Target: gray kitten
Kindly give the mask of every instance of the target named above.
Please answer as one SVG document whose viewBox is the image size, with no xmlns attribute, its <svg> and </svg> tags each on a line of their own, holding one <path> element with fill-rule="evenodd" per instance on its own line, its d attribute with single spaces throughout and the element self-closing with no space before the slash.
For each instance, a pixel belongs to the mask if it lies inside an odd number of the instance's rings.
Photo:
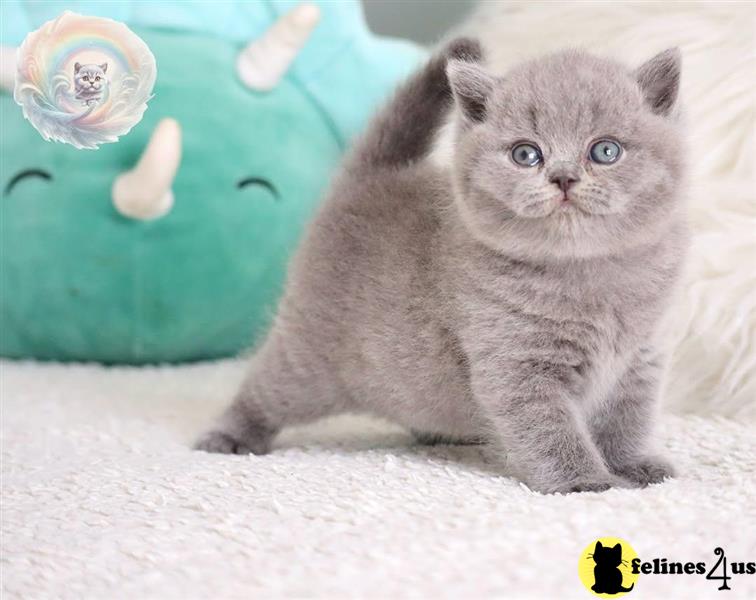
<svg viewBox="0 0 756 600">
<path fill-rule="evenodd" d="M 514 475 L 541 492 L 595 491 L 657 482 L 672 474 L 671 466 L 648 449 L 661 362 L 650 342 L 681 267 L 687 237 L 680 195 L 684 150 L 673 113 L 681 64 L 677 50 L 665 51 L 636 70 L 574 50 L 527 63 L 498 79 L 481 68 L 479 44 L 463 39 L 452 43 L 403 86 L 353 149 L 291 265 L 288 286 L 272 329 L 254 358 L 247 379 L 217 425 L 196 443 L 200 450 L 228 453 L 266 453 L 280 428 L 347 411 L 372 413 L 398 422 L 428 438 L 487 441 Z M 425 159 L 452 104 L 457 117 L 453 172 L 444 172 Z"/>
<path fill-rule="evenodd" d="M 107 62 L 100 65 L 92 64 L 82 64 L 75 62 L 74 70 L 75 98 L 82 101 L 84 105 L 89 106 L 96 104 L 102 101 L 107 90 L 108 81 L 106 76 L 107 68 Z"/>
</svg>

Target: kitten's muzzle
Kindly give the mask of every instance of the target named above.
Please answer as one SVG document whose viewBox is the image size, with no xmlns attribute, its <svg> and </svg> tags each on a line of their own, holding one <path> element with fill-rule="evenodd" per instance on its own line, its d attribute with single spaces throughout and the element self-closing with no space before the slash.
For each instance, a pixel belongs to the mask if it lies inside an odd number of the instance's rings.
<svg viewBox="0 0 756 600">
<path fill-rule="evenodd" d="M 558 174 L 556 175 L 552 175 L 549 180 L 552 183 L 558 186 L 561 191 L 566 195 L 567 192 L 572 185 L 580 181 L 580 177 L 566 174 Z"/>
</svg>

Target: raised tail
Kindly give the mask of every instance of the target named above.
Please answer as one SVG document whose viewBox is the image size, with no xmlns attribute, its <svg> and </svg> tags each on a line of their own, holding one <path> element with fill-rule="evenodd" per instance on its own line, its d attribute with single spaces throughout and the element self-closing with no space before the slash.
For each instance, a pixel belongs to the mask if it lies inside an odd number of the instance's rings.
<svg viewBox="0 0 756 600">
<path fill-rule="evenodd" d="M 436 134 L 453 102 L 451 90 L 446 71 L 447 62 L 452 59 L 478 63 L 482 56 L 480 44 L 475 40 L 467 38 L 457 38 L 448 44 L 396 91 L 392 99 L 381 110 L 370 124 L 367 131 L 358 142 L 348 163 L 350 167 L 398 167 L 420 159 L 428 153 Z"/>
</svg>

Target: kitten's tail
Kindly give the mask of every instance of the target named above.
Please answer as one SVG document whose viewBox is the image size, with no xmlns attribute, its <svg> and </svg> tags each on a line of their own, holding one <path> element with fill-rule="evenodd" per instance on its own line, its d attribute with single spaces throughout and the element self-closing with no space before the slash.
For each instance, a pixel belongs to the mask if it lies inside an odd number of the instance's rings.
<svg viewBox="0 0 756 600">
<path fill-rule="evenodd" d="M 619 587 L 621 588 L 619 588 L 621 592 L 628 592 L 634 589 L 634 584 L 633 582 L 629 588 Z"/>
<path fill-rule="evenodd" d="M 476 62 L 481 61 L 482 51 L 478 41 L 467 38 L 457 38 L 429 60 L 427 64 L 396 90 L 393 98 L 375 117 L 362 139 L 357 142 L 347 167 L 399 167 L 425 156 L 431 147 L 436 133 L 452 104 L 452 94 L 446 71 L 447 62 L 452 59 Z"/>
</svg>

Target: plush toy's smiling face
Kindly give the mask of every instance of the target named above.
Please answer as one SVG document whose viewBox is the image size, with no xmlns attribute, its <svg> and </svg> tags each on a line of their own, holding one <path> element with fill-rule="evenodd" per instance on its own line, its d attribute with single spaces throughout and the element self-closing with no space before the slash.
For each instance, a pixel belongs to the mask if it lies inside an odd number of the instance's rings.
<svg viewBox="0 0 756 600">
<path fill-rule="evenodd" d="M 3 316 L 7 326 L 1 341 L 0 354 L 44 358 L 138 362 L 197 359 L 228 354 L 250 343 L 272 314 L 283 280 L 287 259 L 341 152 L 337 139 L 317 105 L 295 84 L 285 78 L 269 93 L 252 92 L 239 81 L 235 68 L 239 47 L 212 37 L 178 32 L 137 31 L 156 55 L 159 74 L 153 97 L 142 122 L 118 142 L 90 152 L 42 141 L 7 94 L 0 99 L 4 129 L 3 150 L 0 258 Z M 175 204 L 165 216 L 147 221 L 127 218 L 117 212 L 110 198 L 115 178 L 136 165 L 157 123 L 164 118 L 176 119 L 182 129 L 181 161 L 172 186 Z"/>
</svg>

